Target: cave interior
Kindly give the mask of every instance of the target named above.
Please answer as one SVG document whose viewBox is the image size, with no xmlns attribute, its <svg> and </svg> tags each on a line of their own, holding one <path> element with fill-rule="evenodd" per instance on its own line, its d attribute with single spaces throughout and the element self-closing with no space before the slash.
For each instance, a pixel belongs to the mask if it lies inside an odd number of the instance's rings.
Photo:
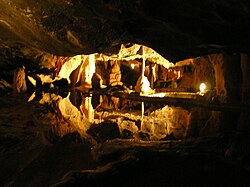
<svg viewBox="0 0 250 187">
<path fill-rule="evenodd" d="M 125 0 L 121 1 L 103 0 L 86 1 L 82 0 L 49 0 L 43 1 L 28 0 L 0 0 L 0 69 L 0 186 L 161 186 L 248 186 L 250 182 L 250 40 L 250 2 L 242 0 L 223 0 L 219 2 L 211 0 L 204 2 L 177 0 L 179 1 Z"/>
</svg>

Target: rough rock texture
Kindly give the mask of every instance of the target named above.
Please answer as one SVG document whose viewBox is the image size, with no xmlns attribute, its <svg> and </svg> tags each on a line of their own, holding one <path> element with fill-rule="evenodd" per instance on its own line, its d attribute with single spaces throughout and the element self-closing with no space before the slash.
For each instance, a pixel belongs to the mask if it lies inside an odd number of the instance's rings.
<svg viewBox="0 0 250 187">
<path fill-rule="evenodd" d="M 216 93 L 219 101 L 240 108 L 238 103 L 249 104 L 249 67 L 250 39 L 249 35 L 250 25 L 250 0 L 208 0 L 204 1 L 166 0 L 153 1 L 149 0 L 32 0 L 0 0 L 0 74 L 9 77 L 13 74 L 12 70 L 24 66 L 29 74 L 39 73 L 54 76 L 59 73 L 64 62 L 71 58 L 66 57 L 80 54 L 103 53 L 110 55 L 118 52 L 123 42 L 125 49 L 133 43 L 143 44 L 153 49 L 172 62 L 206 54 L 216 54 L 213 58 L 209 58 L 215 72 Z M 74 133 L 86 116 L 88 120 L 93 119 L 92 107 L 87 114 L 86 109 L 91 104 L 90 100 L 76 100 L 71 104 L 72 97 L 67 97 L 57 106 L 60 117 L 51 119 L 57 124 L 52 128 L 51 121 L 42 120 L 38 114 L 27 105 L 19 108 L 20 103 L 5 98 L 1 99 L 0 157 L 1 169 L 0 185 L 45 186 L 55 183 L 69 170 L 76 170 L 88 169 L 93 164 L 89 154 L 90 149 L 89 144 L 84 145 L 78 133 Z M 158 155 L 163 150 L 157 150 L 157 155 L 148 153 L 139 153 L 138 159 L 142 161 L 133 168 L 122 170 L 120 179 L 116 174 L 111 177 L 118 181 L 135 182 L 142 181 L 146 184 L 163 179 L 163 183 L 171 181 L 174 186 L 184 183 L 189 186 L 198 179 L 208 182 L 208 186 L 215 184 L 216 179 L 220 178 L 221 184 L 239 186 L 249 183 L 249 106 L 247 110 L 242 112 L 236 110 L 210 113 L 196 111 L 190 114 L 186 111 L 178 112 L 181 114 L 171 115 L 171 110 L 157 114 L 170 124 L 178 123 L 178 128 L 164 124 L 155 127 L 146 122 L 142 127 L 143 133 L 138 134 L 141 139 L 162 138 L 162 132 L 186 132 L 195 137 L 213 135 L 221 132 L 225 134 L 222 146 L 218 141 L 210 142 L 214 146 L 218 147 L 218 155 L 236 159 L 242 163 L 241 167 L 247 167 L 248 171 L 238 169 L 226 163 L 211 159 L 213 149 L 208 148 L 199 142 L 196 150 L 179 155 L 179 149 L 168 159 L 167 154 Z M 127 123 L 121 123 L 123 135 L 129 136 L 138 131 L 137 120 Z M 197 83 L 208 77 L 206 73 L 195 71 Z M 112 98 L 112 102 L 104 104 L 114 110 L 119 100 Z M 89 129 L 89 123 L 86 122 L 82 130 Z M 132 170 L 132 177 L 122 178 Z M 81 112 L 76 108 L 82 103 L 86 107 L 80 108 Z M 209 150 L 208 154 L 204 158 L 204 150 Z M 1 80 L 1 85 L 6 89 L 5 82 Z M 77 81 L 77 77 L 72 75 L 71 79 Z M 68 128 L 67 123 L 76 125 Z M 200 69 L 204 70 L 205 65 L 201 64 Z M 177 178 L 180 173 L 185 178 Z M 150 179 L 151 171 L 155 174 Z M 188 128 L 189 122 L 194 124 Z M 150 171 L 146 176 L 144 171 Z M 45 66 L 49 70 L 42 70 Z M 7 71 L 2 71 L 3 66 Z M 118 127 L 116 133 L 118 138 Z"/>
<path fill-rule="evenodd" d="M 0 15 L 0 41 L 1 53 L 9 53 L 22 54 L 23 50 L 30 47 L 58 55 L 69 56 L 80 54 L 87 54 L 97 52 L 115 53 L 119 48 L 121 43 L 132 42 L 146 45 L 154 49 L 168 59 L 174 61 L 222 50 L 228 50 L 245 52 L 249 52 L 250 42 L 249 34 L 250 26 L 249 22 L 250 14 L 250 2 L 246 0 L 223 0 L 219 1 L 211 0 L 204 1 L 166 0 L 156 1 L 148 0 L 121 0 L 117 1 L 109 0 L 95 0 L 91 1 L 81 0 L 28 0 L 1 0 L 0 3 L 1 10 Z M 8 50 L 11 46 L 12 50 Z"/>
<path fill-rule="evenodd" d="M 212 142 L 202 140 L 190 143 L 185 145 L 178 141 L 164 142 L 143 142 L 118 140 L 116 139 L 94 147 L 92 150 L 93 157 L 99 161 L 100 166 L 93 170 L 72 171 L 65 175 L 60 182 L 55 184 L 56 187 L 71 186 L 172 186 L 193 186 L 191 187 L 201 186 L 205 187 L 210 186 L 246 186 L 249 182 L 248 172 L 237 165 L 231 164 L 223 159 L 221 156 L 213 155 L 211 151 L 217 152 L 217 148 L 208 144 Z M 196 152 L 196 150 L 202 151 L 202 153 Z"/>
<path fill-rule="evenodd" d="M 25 102 L 24 97 L 9 97 L 0 97 L 0 161 L 1 165 L 0 172 L 0 186 L 49 186 L 55 183 L 61 178 L 70 170 L 94 168 L 93 161 L 90 155 L 90 144 L 83 138 L 77 132 L 61 119 L 47 107 L 41 107 L 36 104 Z"/>
</svg>

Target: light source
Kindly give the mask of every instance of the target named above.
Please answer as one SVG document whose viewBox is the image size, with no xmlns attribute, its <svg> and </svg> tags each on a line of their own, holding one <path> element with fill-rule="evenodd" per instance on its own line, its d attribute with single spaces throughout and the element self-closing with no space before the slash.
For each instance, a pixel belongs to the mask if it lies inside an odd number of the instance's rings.
<svg viewBox="0 0 250 187">
<path fill-rule="evenodd" d="M 201 83 L 200 86 L 200 93 L 204 93 L 206 89 L 206 85 L 203 83 Z"/>
</svg>

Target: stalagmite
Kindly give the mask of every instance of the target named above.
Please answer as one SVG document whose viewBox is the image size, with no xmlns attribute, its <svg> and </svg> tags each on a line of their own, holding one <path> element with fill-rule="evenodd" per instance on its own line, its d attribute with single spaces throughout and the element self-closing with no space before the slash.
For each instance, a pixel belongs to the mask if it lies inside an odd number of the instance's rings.
<svg viewBox="0 0 250 187">
<path fill-rule="evenodd" d="M 78 85 L 77 88 L 78 89 L 90 89 L 92 86 L 92 80 L 91 82 L 92 77 L 96 70 L 95 63 L 96 63 L 95 54 L 91 54 L 89 55 L 82 55 L 82 61 L 81 65 L 79 69 L 79 72 L 76 83 Z"/>
<path fill-rule="evenodd" d="M 145 50 L 144 46 L 142 46 L 143 58 L 141 71 L 141 75 L 137 81 L 135 88 L 135 91 L 139 93 L 141 94 L 139 95 L 145 95 L 152 94 L 153 92 L 153 91 L 150 87 L 150 83 L 148 79 L 145 75 L 145 67 L 146 59 Z"/>
<path fill-rule="evenodd" d="M 19 68 L 18 68 L 14 71 L 13 84 L 13 89 L 14 93 L 23 93 L 27 91 L 27 88 L 25 76 L 25 67 L 23 66 Z"/>
</svg>

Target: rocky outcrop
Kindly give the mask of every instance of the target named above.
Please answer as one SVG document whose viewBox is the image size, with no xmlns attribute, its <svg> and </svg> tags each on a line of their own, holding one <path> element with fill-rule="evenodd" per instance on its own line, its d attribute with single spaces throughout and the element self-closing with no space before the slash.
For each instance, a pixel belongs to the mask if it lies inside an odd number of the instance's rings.
<svg viewBox="0 0 250 187">
<path fill-rule="evenodd" d="M 68 0 L 59 1 L 49 0 L 32 0 L 28 1 L 22 0 L 1 0 L 0 3 L 1 10 L 0 15 L 0 30 L 1 34 L 0 38 L 1 42 L 0 47 L 5 51 L 9 48 L 14 49 L 9 52 L 20 53 L 20 48 L 33 48 L 48 52 L 53 54 L 65 56 L 72 56 L 78 54 L 88 54 L 96 52 L 113 53 L 118 52 L 121 43 L 126 43 L 130 42 L 144 44 L 151 47 L 169 60 L 174 61 L 202 55 L 223 50 L 249 52 L 250 45 L 249 34 L 250 2 L 243 0 L 223 0 L 219 1 L 209 0 L 205 2 L 197 1 L 188 2 L 184 0 L 175 1 L 167 0 L 163 1 L 141 0 L 134 1 L 130 0 L 115 1 L 111 0 L 102 0 L 86 1 L 78 0 L 74 1 Z"/>
</svg>

